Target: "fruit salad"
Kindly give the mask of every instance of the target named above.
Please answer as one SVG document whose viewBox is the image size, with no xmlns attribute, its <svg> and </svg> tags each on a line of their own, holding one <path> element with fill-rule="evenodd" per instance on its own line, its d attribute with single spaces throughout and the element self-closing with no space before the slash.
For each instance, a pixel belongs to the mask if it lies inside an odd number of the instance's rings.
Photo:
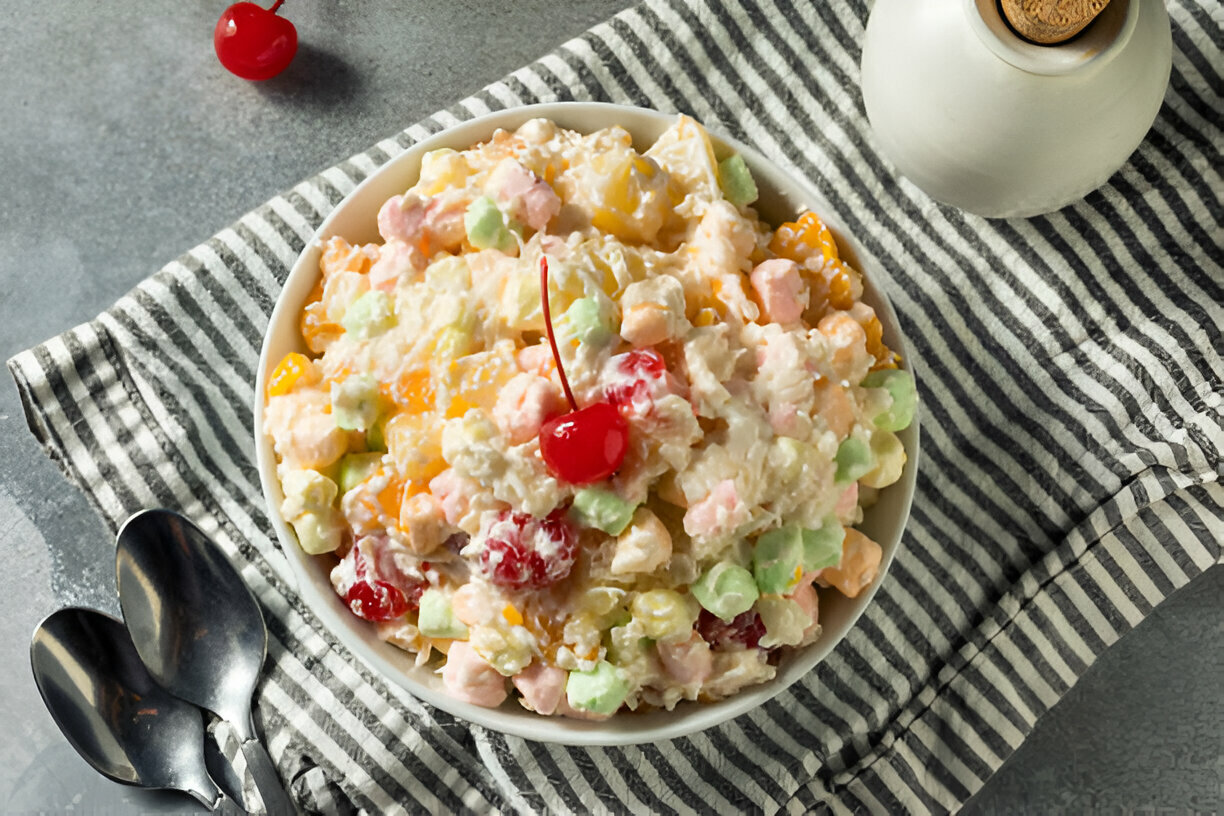
<svg viewBox="0 0 1224 816">
<path fill-rule="evenodd" d="M 539 118 L 465 150 L 426 153 L 416 185 L 384 203 L 376 218 L 381 242 L 361 245 L 334 236 L 322 243 L 319 280 L 300 316 L 302 348 L 279 361 L 267 380 L 264 430 L 274 445 L 284 499 L 280 509 L 304 552 L 326 560 L 336 594 L 381 637 L 437 671 L 448 694 L 478 706 L 520 705 L 536 713 L 593 719 L 722 698 L 772 678 L 783 655 L 819 639 L 821 595 L 858 596 L 877 579 L 882 547 L 855 528 L 879 491 L 899 479 L 907 457 L 898 435 L 914 416 L 915 383 L 883 341 L 880 320 L 861 299 L 862 281 L 820 219 L 810 211 L 774 227 L 756 216 L 757 185 L 741 155 L 718 156 L 701 125 L 682 115 L 643 153 L 621 127 L 580 134 Z"/>
</svg>

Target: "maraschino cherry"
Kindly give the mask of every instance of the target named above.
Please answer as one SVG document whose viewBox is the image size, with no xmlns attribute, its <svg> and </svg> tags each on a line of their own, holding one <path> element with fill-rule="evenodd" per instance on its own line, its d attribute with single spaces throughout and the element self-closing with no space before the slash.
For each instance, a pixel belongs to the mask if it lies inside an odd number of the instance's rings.
<svg viewBox="0 0 1224 816">
<path fill-rule="evenodd" d="M 379 575 L 370 558 L 355 547 L 353 554 L 356 579 L 343 598 L 354 614 L 364 619 L 379 622 L 394 620 L 419 607 L 420 598 L 429 583 L 423 580 L 406 580 L 400 577 L 398 585 Z M 428 562 L 422 564 L 422 569 L 428 569 Z"/>
<path fill-rule="evenodd" d="M 541 589 L 562 580 L 570 573 L 577 554 L 577 537 L 563 510 L 557 509 L 541 520 L 525 513 L 505 511 L 487 528 L 480 563 L 481 570 L 491 583 L 510 589 Z"/>
<path fill-rule="evenodd" d="M 598 402 L 579 410 L 567 380 L 555 338 L 549 307 L 548 290 L 548 266 L 546 257 L 541 257 L 540 270 L 542 307 L 547 335 L 570 411 L 545 422 L 540 429 L 540 450 L 546 467 L 554 477 L 573 484 L 588 484 L 604 480 L 614 473 L 622 464 L 628 447 L 628 425 L 618 409 L 608 402 Z"/>
<path fill-rule="evenodd" d="M 277 0 L 272 7 L 267 9 L 250 2 L 240 2 L 228 7 L 219 19 L 214 31 L 214 46 L 219 60 L 226 69 L 238 76 L 250 80 L 267 80 L 282 72 L 294 58 L 298 46 L 296 28 L 290 21 L 276 14 L 284 0 Z"/>
</svg>

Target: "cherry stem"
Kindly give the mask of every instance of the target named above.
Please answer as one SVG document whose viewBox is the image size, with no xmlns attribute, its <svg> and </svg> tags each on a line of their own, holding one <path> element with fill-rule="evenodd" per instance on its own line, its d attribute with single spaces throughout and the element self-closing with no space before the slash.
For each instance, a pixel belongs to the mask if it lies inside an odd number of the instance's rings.
<svg viewBox="0 0 1224 816">
<path fill-rule="evenodd" d="M 282 6 L 285 0 L 277 0 L 272 7 L 267 10 L 273 14 L 277 13 L 278 9 Z"/>
<path fill-rule="evenodd" d="M 549 342 L 556 364 L 565 395 L 572 411 L 577 411 L 578 409 L 565 373 L 556 341 L 551 318 L 548 293 L 548 265 L 546 256 L 542 256 L 540 260 L 540 277 L 542 310 Z"/>
</svg>

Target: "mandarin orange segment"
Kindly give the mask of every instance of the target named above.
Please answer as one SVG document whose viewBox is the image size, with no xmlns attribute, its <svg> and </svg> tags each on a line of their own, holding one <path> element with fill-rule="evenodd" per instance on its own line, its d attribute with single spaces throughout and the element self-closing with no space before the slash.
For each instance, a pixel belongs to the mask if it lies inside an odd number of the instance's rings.
<svg viewBox="0 0 1224 816">
<path fill-rule="evenodd" d="M 864 319 L 859 320 L 864 330 L 866 337 L 866 350 L 874 361 L 871 366 L 871 370 L 897 367 L 897 356 L 884 344 L 882 335 L 883 331 L 881 322 L 875 314 L 871 313 Z"/>
<path fill-rule="evenodd" d="M 328 347 L 333 342 L 343 334 L 343 327 L 326 319 L 323 303 L 319 302 L 308 307 L 303 311 L 300 326 L 303 338 L 307 346 L 313 353 L 322 354 Z"/>
<path fill-rule="evenodd" d="M 770 243 L 770 250 L 780 257 L 788 258 L 802 264 L 812 256 L 823 256 L 825 263 L 838 260 L 838 253 L 835 241 L 827 226 L 811 211 L 803 213 L 795 222 L 785 222 L 777 229 Z"/>
<path fill-rule="evenodd" d="M 842 311 L 849 310 L 855 302 L 855 273 L 839 260 L 826 261 L 821 268 L 815 271 L 808 270 L 807 278 L 811 292 L 809 308 L 820 315 L 831 311 Z"/>
<path fill-rule="evenodd" d="M 318 374 L 308 357 L 298 352 L 290 352 L 284 356 L 273 371 L 268 381 L 267 392 L 269 397 L 279 396 L 289 393 L 300 382 L 304 385 L 311 385 L 318 381 Z"/>
<path fill-rule="evenodd" d="M 323 300 L 324 286 L 321 278 L 310 294 L 299 320 L 299 329 L 306 344 L 312 353 L 322 354 L 332 342 L 344 332 L 343 327 L 329 320 Z"/>
<path fill-rule="evenodd" d="M 523 617 L 517 608 L 512 604 L 507 603 L 502 610 L 502 617 L 510 626 L 521 626 L 523 623 Z"/>
<path fill-rule="evenodd" d="M 432 379 L 428 369 L 412 369 L 400 375 L 394 383 L 383 383 L 381 387 L 385 396 L 406 412 L 413 413 L 422 413 L 433 410 L 435 397 Z"/>
<path fill-rule="evenodd" d="M 371 264 L 370 254 L 361 246 L 353 246 L 339 236 L 328 239 L 325 244 L 320 259 L 320 269 L 324 278 L 340 271 L 347 271 L 361 273 L 367 272 Z"/>
<path fill-rule="evenodd" d="M 400 507 L 405 490 L 405 484 L 393 479 L 377 494 L 377 501 L 382 514 L 395 518 L 399 517 Z"/>
</svg>

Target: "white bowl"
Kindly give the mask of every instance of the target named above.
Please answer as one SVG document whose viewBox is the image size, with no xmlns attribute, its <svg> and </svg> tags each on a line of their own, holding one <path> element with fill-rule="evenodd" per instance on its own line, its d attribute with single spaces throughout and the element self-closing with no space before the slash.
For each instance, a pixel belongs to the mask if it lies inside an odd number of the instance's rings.
<svg viewBox="0 0 1224 816">
<path fill-rule="evenodd" d="M 568 129 L 587 132 L 618 124 L 631 133 L 639 150 L 647 148 L 675 119 L 655 111 L 598 103 L 555 103 L 516 108 L 477 118 L 423 140 L 378 169 L 330 213 L 291 271 L 271 317 L 260 360 L 254 417 L 258 467 L 269 511 L 280 542 L 296 576 L 299 592 L 307 605 L 342 644 L 391 682 L 401 685 L 413 695 L 453 715 L 501 732 L 529 739 L 577 745 L 631 744 L 674 738 L 714 726 L 762 704 L 807 673 L 841 641 L 883 581 L 909 514 L 918 460 L 918 421 L 900 434 L 909 459 L 901 480 L 884 491 L 859 528 L 882 545 L 884 554 L 879 577 L 869 589 L 853 600 L 831 591 L 820 596 L 822 639 L 783 658 L 773 681 L 745 689 L 725 700 L 713 703 L 682 703 L 673 710 L 639 714 L 623 712 L 602 723 L 540 716 L 509 700 L 496 710 L 470 705 L 446 695 L 440 678 L 427 667 L 415 667 L 411 655 L 378 639 L 371 625 L 353 615 L 333 590 L 324 561 L 301 552 L 291 527 L 280 517 L 281 492 L 272 445 L 262 430 L 266 378 L 285 353 L 306 350 L 298 329 L 298 316 L 317 280 L 321 240 L 338 235 L 353 243 L 379 241 L 375 217 L 383 202 L 414 185 L 424 153 L 443 147 L 463 149 L 489 138 L 497 128 L 512 130 L 531 118 L 545 117 Z M 719 158 L 732 151 L 740 152 L 751 169 L 762 195 L 756 206 L 763 219 L 776 225 L 809 208 L 818 213 L 832 229 L 844 254 L 859 269 L 853 242 L 821 197 L 808 184 L 787 175 L 753 149 L 711 133 Z M 886 343 L 908 361 L 907 350 L 891 305 L 871 283 L 871 270 L 865 269 L 865 301 L 874 307 L 883 326 Z"/>
</svg>

